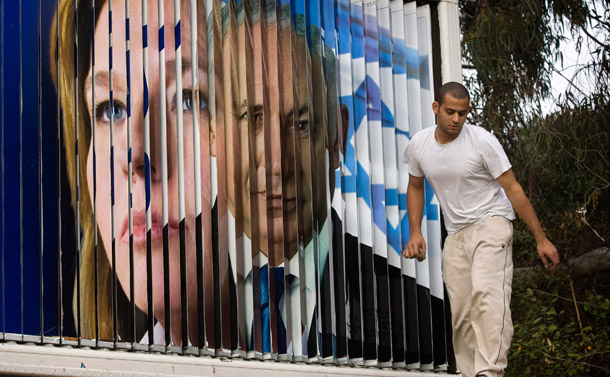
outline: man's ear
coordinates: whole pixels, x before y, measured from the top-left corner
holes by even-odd
[[[436,101],[435,100],[432,104],[432,107],[434,114],[438,115],[439,110],[440,108],[440,104]]]
[[[340,136],[341,144],[341,149],[342,147],[341,153],[345,156],[348,135],[349,119],[349,112],[348,107],[344,104],[340,104],[341,114],[341,132]]]

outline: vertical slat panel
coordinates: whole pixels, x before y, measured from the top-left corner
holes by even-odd
[[[24,277],[23,260],[24,256],[23,233],[24,219],[23,212],[23,193],[24,189],[23,182],[23,14],[23,7],[22,0],[19,0],[19,14],[18,18],[19,32],[19,118],[19,142],[18,146],[19,150],[19,256],[20,260],[19,264],[20,286],[20,326],[21,340],[24,341],[24,319],[25,315],[24,308]]]
[[[253,233],[258,227],[256,197],[254,193],[256,185],[256,160],[254,156],[254,141],[251,137],[255,132],[253,125],[254,120],[253,107],[253,60],[251,24],[252,20],[252,7],[250,0],[241,0],[237,5],[237,24],[235,30],[234,48],[232,58],[236,59],[238,80],[237,85],[237,101],[235,108],[235,115],[238,120],[238,145],[240,151],[236,174],[240,175],[240,186],[235,180],[234,207],[234,214],[237,219],[240,210],[243,217],[241,234],[238,227],[237,242],[242,254],[237,254],[237,289],[239,317],[238,322],[240,333],[239,346],[240,352],[245,352],[246,357],[254,357],[254,317],[255,317],[253,277],[254,273],[253,260],[253,250],[258,250],[258,236]]]
[[[160,149],[158,152],[161,156],[160,161],[161,167],[162,199],[161,222],[163,234],[163,277],[164,295],[163,300],[164,304],[165,334],[165,346],[168,347],[173,344],[172,334],[174,325],[172,321],[170,295],[169,246],[168,211],[168,166],[167,117],[166,109],[167,105],[166,89],[164,84],[166,80],[165,21],[164,2],[159,0],[157,6],[158,48],[158,64],[159,68],[158,95],[160,115],[158,122],[159,131],[159,135],[153,135],[160,138]],[[153,325],[154,326],[155,303],[153,289],[153,258],[152,251],[147,263],[147,301],[148,305],[147,318],[147,328],[149,336],[149,348],[155,344]]]
[[[2,320],[2,339],[5,340],[6,328],[6,314],[5,305],[6,301],[5,278],[5,208],[5,191],[4,176],[5,154],[4,148],[5,140],[4,126],[5,122],[4,111],[4,96],[5,92],[4,77],[5,68],[4,49],[5,10],[5,4],[3,1],[0,5],[0,27],[1,29],[0,34],[0,87],[1,91],[0,104],[1,112],[0,110],[1,123],[0,150],[1,198],[1,240],[1,267]]]
[[[43,159],[42,144],[42,102],[43,104],[42,83],[42,11],[41,0],[39,0],[37,5],[38,9],[38,30],[37,69],[38,109],[37,113],[38,119],[38,173],[38,212],[39,242],[39,299],[38,303],[39,307],[40,343],[44,343],[44,330],[45,328],[44,307],[44,218],[43,183],[43,170],[42,163]]]
[[[229,270],[227,222],[226,167],[226,125],[224,101],[222,94],[223,77],[224,77],[222,61],[222,10],[223,4],[218,0],[214,0],[212,6],[213,21],[212,25],[213,35],[213,46],[210,52],[213,63],[215,80],[214,84],[215,88],[214,97],[215,95],[213,122],[215,126],[216,174],[216,201],[217,211],[216,228],[217,246],[213,251],[215,257],[214,266],[214,283],[218,293],[215,297],[216,312],[218,316],[215,321],[216,322],[215,347],[218,355],[230,355],[231,343],[230,312],[229,281]]]
[[[321,231],[326,240],[321,244],[326,251],[327,255],[322,254],[322,269],[320,279],[322,290],[322,299],[324,339],[323,355],[326,362],[336,362],[337,355],[336,350],[337,340],[336,321],[335,317],[337,313],[335,299],[335,271],[341,275],[336,269],[334,234],[335,225],[332,204],[335,192],[336,172],[340,165],[340,154],[343,153],[338,142],[339,128],[338,124],[339,114],[337,102],[336,57],[336,33],[334,7],[332,1],[320,0],[321,33],[322,41],[321,51],[325,90],[323,94],[324,106],[326,111],[325,144],[325,151],[326,159],[323,171],[325,179],[324,191],[325,207],[324,225]]]
[[[227,202],[230,213],[227,217],[228,221],[228,250],[230,271],[229,284],[230,303],[231,351],[240,349],[238,330],[239,323],[238,319],[239,315],[238,308],[241,297],[236,297],[237,269],[243,270],[240,265],[243,261],[243,244],[240,231],[243,227],[243,215],[240,191],[243,185],[241,181],[241,155],[240,140],[237,113],[238,97],[239,91],[237,75],[237,46],[236,35],[237,13],[235,1],[229,1],[223,10],[223,86],[225,107],[227,176]]]
[[[202,178],[201,137],[202,130],[201,117],[206,115],[207,99],[204,93],[200,92],[199,61],[199,27],[206,25],[199,25],[199,14],[205,14],[198,6],[196,0],[190,0],[189,4],[190,18],[191,80],[192,132],[194,194],[195,236],[196,269],[195,276],[191,276],[190,281],[196,280],[197,289],[196,316],[192,324],[191,333],[195,334],[192,342],[201,349],[205,344],[205,322],[203,272],[203,244],[205,236],[209,237],[209,233],[204,231],[202,220]],[[193,310],[189,309],[190,318]]]
[[[57,148],[56,171],[58,180],[57,185],[58,196],[57,203],[57,255],[56,266],[58,278],[57,283],[57,319],[59,344],[63,343],[63,293],[62,244],[62,166],[62,147],[61,106],[61,93],[58,89],[57,93],[56,112],[56,121],[57,137],[56,144]],[[57,0],[55,18],[55,30],[56,34],[54,55],[56,67],[56,77],[60,78],[59,39],[59,32],[60,18],[59,16],[60,0]],[[4,184],[4,124],[2,124],[2,186],[3,212],[2,225],[3,253],[2,257],[3,279],[3,288],[4,286]],[[2,106],[4,106],[4,50],[2,52]],[[2,2],[2,47],[4,47],[4,2]],[[2,119],[4,122],[4,111],[2,111]],[[4,314],[3,316],[3,335],[4,333]],[[3,304],[3,313],[4,311],[4,302]]]
[[[399,253],[403,250],[409,237],[409,230],[408,217],[406,211],[406,192],[408,181],[408,168],[402,161],[402,155],[407,144],[409,135],[406,63],[406,46],[404,40],[404,22],[402,1],[390,0],[390,15],[392,28],[391,32],[392,44],[392,64],[394,99],[394,127],[396,151],[398,184],[398,206],[400,222],[398,226],[399,244]],[[404,282],[409,278],[405,275],[408,264],[414,265],[414,261],[401,258],[398,273],[399,287],[394,289],[401,294],[393,293],[393,301],[402,304],[402,312],[397,304],[395,313],[400,313],[402,321],[393,321],[393,326],[398,327],[403,326],[402,357],[396,355],[401,345],[394,345],[394,364],[407,366],[407,360],[406,353],[414,337],[415,342],[414,347],[417,351],[417,337],[411,336],[409,329],[410,324],[408,313],[415,300],[404,300],[407,290]],[[414,266],[412,266],[413,274],[414,276]],[[418,318],[415,316],[415,324]]]
[[[314,255],[316,276],[315,280],[317,296],[316,313],[318,344],[318,357],[327,362],[332,361],[332,327],[330,313],[331,307],[329,283],[324,280],[324,275],[328,274],[329,262],[329,231],[327,193],[328,169],[329,163],[328,159],[327,108],[327,91],[324,73],[324,66],[323,57],[324,51],[321,8],[321,0],[311,0],[308,5],[306,15],[306,21],[311,58],[312,95],[313,121],[311,125],[312,153],[312,200],[314,219]]]
[[[388,282],[389,286],[387,293],[389,297],[392,349],[392,366],[404,366],[404,338],[401,272],[401,266],[400,223],[398,203],[398,174],[395,125],[396,120],[394,103],[393,60],[394,56],[392,48],[391,30],[394,26],[391,21],[389,1],[378,1],[378,17],[379,29],[381,112],[383,139],[383,160],[384,164],[385,202],[387,233]],[[387,29],[384,25],[388,25]]]
[[[366,82],[367,113],[371,167],[369,178],[371,187],[370,207],[372,214],[374,255],[373,259],[376,288],[375,303],[378,325],[378,353],[377,357],[379,366],[389,366],[391,361],[391,332],[389,300],[389,286],[387,260],[388,249],[386,212],[384,207],[385,199],[384,165],[383,160],[382,107],[380,85],[380,50],[377,13],[377,2],[370,2],[364,4],[365,57],[367,77]]]
[[[100,336],[99,295],[99,260],[98,233],[97,210],[97,172],[96,149],[97,140],[96,139],[96,102],[95,91],[96,87],[95,78],[96,71],[95,66],[95,34],[91,34],[91,102],[93,105],[91,111],[91,145],[93,157],[92,167],[93,171],[93,192],[91,193],[93,214],[93,245],[94,251],[93,255],[94,261],[94,295],[95,319],[95,335],[96,345],[99,345]],[[96,18],[96,11],[95,2],[92,2],[90,22],[95,22]],[[58,147],[58,154],[62,150]]]
[[[204,236],[203,241],[203,254],[201,283],[205,294],[202,300],[205,321],[202,328],[205,333],[204,354],[215,354],[215,293],[213,279],[214,275],[213,256],[214,245],[216,241],[213,229],[214,214],[215,208],[216,192],[212,182],[215,177],[215,163],[211,153],[212,143],[212,125],[215,108],[214,104],[215,100],[213,56],[208,48],[212,37],[212,2],[200,0],[202,7],[200,11],[202,22],[201,28],[204,40],[200,42],[204,48],[200,48],[198,57],[201,62],[202,69],[206,72],[207,83],[201,86],[207,102],[206,110],[201,118],[202,126],[201,130],[202,186],[202,223]]]
[[[407,85],[408,128],[403,130],[408,138],[416,132],[416,128],[420,121],[416,116],[417,112],[421,105],[419,86],[419,54],[417,48],[417,29],[414,15],[416,7],[416,3],[410,2],[403,5],[404,32],[406,63]],[[416,261],[412,259],[403,262],[403,278],[404,300],[406,304],[406,320],[407,338],[406,357],[407,367],[412,369],[419,368],[420,364],[419,355],[419,324],[417,299],[416,268]],[[402,208],[407,211],[406,194],[408,182],[408,166],[402,162],[401,167],[405,173],[401,174],[404,197]],[[403,249],[407,242],[409,233],[408,215],[405,211],[403,226],[403,234],[408,235],[403,238]],[[403,152],[409,140],[401,139],[404,144],[399,146]]]
[[[252,77],[254,84],[252,101],[248,101],[252,117],[248,120],[251,127],[250,137],[254,139],[253,151],[254,163],[250,170],[250,176],[256,175],[256,193],[266,192],[267,183],[266,179],[265,152],[265,131],[268,118],[265,113],[265,105],[266,89],[265,84],[264,45],[263,36],[264,32],[265,2],[258,0],[253,2],[252,31],[253,61],[253,73]],[[256,203],[256,216],[253,212],[253,218],[256,217],[258,224],[253,230],[253,237],[257,242],[253,244],[253,292],[254,296],[255,348],[258,358],[269,357],[270,348],[269,339],[270,335],[267,323],[268,319],[265,315],[263,304],[264,287],[268,286],[268,275],[263,272],[268,269],[268,258],[261,250],[268,247],[268,241],[265,236],[267,225],[267,210],[264,201],[258,195],[251,201]]]
[[[438,201],[430,184],[426,180],[426,209],[427,217],[430,278],[431,309],[433,332],[432,336],[435,368],[442,370],[447,370],[447,361],[444,312],[444,289],[441,271],[441,236],[440,209]],[[429,6],[423,6],[418,9],[418,33],[420,57],[420,70],[421,74],[420,83],[422,94],[422,115],[424,127],[434,127],[434,114],[430,105],[434,99],[434,90],[432,62],[431,17]]]
[[[150,116],[150,107],[151,99],[149,87],[150,80],[149,71],[149,51],[148,44],[149,36],[148,21],[149,17],[148,4],[148,0],[142,0],[141,5],[142,29],[141,28],[142,40],[142,113],[144,152],[144,190],[146,245],[145,253],[146,257],[146,288],[147,312],[149,316],[146,327],[149,332],[149,342],[154,337],[151,332],[151,318],[154,312],[152,299],[148,296],[148,291],[152,285],[152,217],[151,194],[151,139]],[[134,324],[134,334],[137,334],[136,330],[138,326],[136,321]],[[159,155],[159,151],[155,151],[155,155]],[[169,323],[165,326],[169,331]]]
[[[330,288],[330,303],[331,329],[334,339],[333,352],[334,362],[343,364],[347,362],[347,347],[345,263],[343,233],[343,218],[344,206],[341,185],[341,166],[344,160],[345,152],[343,141],[347,136],[347,128],[343,129],[344,121],[343,116],[349,117],[341,112],[338,96],[339,78],[338,73],[339,69],[337,31],[335,2],[331,0],[323,0],[321,13],[323,17],[324,65],[327,93],[326,94],[328,119],[327,128],[327,149],[329,154],[327,204],[328,215],[327,219],[329,235],[329,258],[327,272],[324,276],[324,285]]]
[[[23,318],[22,331],[24,341],[40,342],[41,326],[41,298],[40,289],[42,276],[40,272],[41,266],[41,211],[39,174],[40,170],[40,160],[39,156],[40,144],[40,96],[40,78],[38,72],[38,21],[37,2],[19,2],[21,7],[20,24],[20,105],[21,119],[20,138],[21,142],[20,185],[20,191],[21,223],[20,228],[21,248],[20,252],[22,257],[21,276],[23,280]]]
[[[264,155],[263,128],[262,120],[263,112],[262,104],[263,94],[262,82],[261,23],[261,0],[252,0],[251,14],[246,20],[246,33],[245,44],[251,48],[246,51],[246,59],[247,67],[252,67],[246,71],[246,81],[250,84],[246,86],[247,102],[248,143],[249,155],[250,199],[251,233],[252,267],[250,283],[252,292],[252,314],[251,345],[256,358],[263,358],[263,323],[261,303],[261,270],[267,262],[265,257],[260,250],[265,241],[261,234],[261,229],[266,226],[266,209],[262,206],[258,193],[266,185],[264,174],[259,174],[259,169],[263,169],[260,161]]]
[[[184,186],[184,141],[183,104],[182,65],[181,28],[181,0],[174,0],[174,44],[175,50],[174,55],[175,71],[174,75],[175,85],[175,98],[174,107],[176,114],[176,135],[175,135],[177,146],[176,150],[177,154],[177,190],[178,212],[179,234],[179,249],[180,255],[179,262],[180,266],[179,271],[181,299],[181,344],[184,351],[189,346],[188,327],[188,303],[189,299],[187,294],[186,245],[186,232]]]
[[[299,186],[302,178],[300,154],[301,150],[300,146],[302,130],[301,125],[299,100],[297,88],[298,73],[296,54],[295,33],[291,7],[295,2],[285,1],[277,1],[278,41],[277,45],[278,55],[278,73],[279,93],[282,105],[280,119],[282,166],[282,191],[284,211],[283,215],[284,243],[283,257],[284,269],[284,277],[283,298],[280,298],[280,315],[286,331],[286,356],[280,355],[280,359],[298,361],[302,355],[302,332],[300,303],[301,295],[299,277],[299,272],[302,246],[300,240],[303,232],[302,213],[302,208],[299,204],[302,200],[302,191]]]
[[[131,70],[130,37],[130,13],[129,0],[125,0],[124,6],[125,16],[125,61],[127,124],[126,136],[127,138],[127,146],[126,150],[127,156],[127,172],[128,182],[127,193],[128,217],[129,251],[129,293],[130,307],[129,322],[132,330],[130,334],[126,334],[127,338],[132,344],[132,348],[135,348],[136,336],[136,317],[135,294],[134,259],[133,198],[133,179],[132,148],[131,91]]]
[[[345,283],[346,287],[347,306],[349,307],[349,316],[346,320],[349,329],[348,338],[348,356],[352,363],[357,364],[362,363],[362,302],[360,286],[359,249],[359,224],[357,212],[357,196],[356,173],[357,168],[355,148],[355,131],[354,118],[356,114],[352,88],[352,47],[350,41],[351,32],[350,25],[350,3],[346,0],[337,0],[338,31],[339,71],[339,92],[341,105],[346,107],[347,113],[342,115],[348,118],[348,125],[345,156],[345,162],[342,170],[341,179],[343,197],[345,201],[345,225],[344,242],[346,273]],[[362,44],[362,40],[355,38],[356,44]]]
[[[247,133],[242,133],[240,121],[241,107],[241,84],[246,90],[245,67],[241,59],[245,60],[245,51],[241,50],[239,45],[246,42],[240,38],[245,37],[244,12],[244,4],[242,0],[238,3],[229,2],[229,24],[224,28],[223,53],[223,63],[226,67],[224,84],[227,116],[229,122],[227,130],[227,169],[228,203],[230,212],[229,219],[229,252],[231,268],[232,296],[236,296],[234,303],[235,307],[232,311],[236,328],[234,336],[237,341],[236,348],[237,354],[245,357],[248,350],[247,343],[248,337],[246,331],[246,292],[244,282],[246,258],[252,258],[248,240],[244,233],[245,221],[245,214],[249,209],[248,203],[243,200],[243,191],[247,185],[247,180],[242,180],[242,172],[248,168],[249,164],[247,142]],[[250,255],[246,256],[246,249]]]
[[[301,299],[301,319],[304,333],[302,346],[303,350],[303,356],[310,361],[317,361],[318,353],[318,324],[316,311],[317,295],[316,245],[317,235],[314,212],[314,195],[315,174],[313,166],[314,157],[312,153],[314,139],[312,135],[315,119],[314,115],[313,94],[312,60],[309,48],[308,29],[308,6],[307,2],[299,0],[295,2],[295,23],[297,47],[297,61],[301,64],[299,69],[301,73],[298,80],[298,91],[301,127],[303,127],[303,135],[300,145],[300,164],[302,173],[303,201],[303,242],[302,257],[299,274],[302,294]]]
[[[114,347],[115,349],[119,340],[119,329],[118,294],[119,292],[117,272],[117,261],[115,215],[115,195],[116,191],[115,182],[115,153],[114,149],[115,137],[114,138],[116,105],[114,98],[114,87],[113,34],[112,0],[108,0],[108,23],[109,27],[108,32],[109,82],[109,94],[110,110],[111,114],[110,119],[110,145],[110,192],[111,200],[110,204],[111,210],[111,254],[112,298],[113,337]]]
[[[422,106],[420,80],[419,57],[417,18],[417,10],[414,4],[408,2],[405,6],[405,35],[407,47],[408,80],[409,114],[410,134],[413,135],[421,129],[422,125]],[[432,329],[430,311],[429,277],[428,258],[422,262],[416,263],[417,302],[418,314],[419,348],[419,358],[420,368],[425,370],[433,368],[432,335]],[[424,221],[422,221],[422,235],[427,241],[427,228],[425,218],[426,214],[424,210]]]
[[[352,87],[354,99],[355,144],[357,167],[356,175],[357,179],[358,211],[359,222],[361,287],[363,308],[363,356],[365,365],[377,365],[377,344],[375,294],[375,283],[373,255],[373,246],[372,212],[369,204],[371,196],[370,177],[370,160],[367,105],[366,58],[366,47],[363,3],[359,1],[350,1],[352,44]]]
[[[260,4],[264,9],[264,15],[261,19],[261,35],[263,55],[262,83],[263,89],[263,126],[265,151],[264,158],[266,180],[265,185],[265,195],[267,226],[263,231],[267,236],[268,277],[266,285],[267,293],[263,295],[263,320],[269,328],[269,348],[272,358],[277,359],[279,353],[286,354],[285,327],[281,319],[279,296],[284,290],[284,280],[283,265],[284,261],[283,196],[282,145],[282,132],[281,128],[282,116],[282,103],[280,94],[279,71],[278,60],[282,57],[278,47],[279,38],[277,19],[277,9],[275,0],[266,0]],[[265,285],[263,281],[261,288]]]
[[[75,199],[72,201],[75,202],[75,235],[74,233],[76,248],[76,295],[77,293],[76,304],[77,308],[75,317],[76,329],[77,342],[80,346],[81,332],[81,265],[81,245],[79,231],[80,227],[79,206],[79,156],[78,152],[79,140],[79,131],[78,126],[79,120],[78,116],[79,112],[78,105],[78,100],[79,96],[78,91],[78,2],[74,2],[74,44],[73,48],[74,58],[74,85],[73,89],[74,101],[74,128],[75,148],[74,155],[75,167],[74,171],[75,177]]]

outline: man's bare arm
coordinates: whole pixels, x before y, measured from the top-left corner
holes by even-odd
[[[424,188],[424,177],[416,177],[412,175],[409,175],[409,182],[407,192],[407,207],[410,231],[410,238],[402,254],[405,258],[412,258],[417,257],[422,258],[426,250],[426,244],[421,233],[421,226],[424,207],[425,203]]]
[[[539,220],[529,199],[516,179],[512,170],[513,169],[509,169],[496,179],[504,190],[508,198],[511,202],[515,210],[528,227],[534,236],[537,243],[537,248],[539,256],[545,268],[551,267],[553,270],[559,262],[559,256],[556,247],[549,241],[541,227]]]

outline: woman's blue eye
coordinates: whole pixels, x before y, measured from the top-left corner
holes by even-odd
[[[183,102],[182,107],[183,111],[192,112],[193,110],[193,93],[191,90],[185,89],[183,92]],[[205,102],[200,93],[199,98],[199,110],[203,110],[205,106]]]
[[[109,123],[112,115],[115,122],[120,120],[126,117],[126,110],[122,104],[116,101],[114,102],[114,106],[111,106],[109,100],[100,104],[96,108],[96,116],[97,120],[101,120],[101,121]]]

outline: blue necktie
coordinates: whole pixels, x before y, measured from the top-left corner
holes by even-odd
[[[262,335],[262,344],[263,352],[271,352],[270,325],[270,315],[269,292],[268,282],[269,276],[268,266],[266,263],[260,270],[261,305]],[[284,292],[284,267],[271,267],[273,279],[275,283],[276,297],[275,304],[277,320],[278,353],[282,354],[286,353],[286,330],[281,315],[279,304]]]

